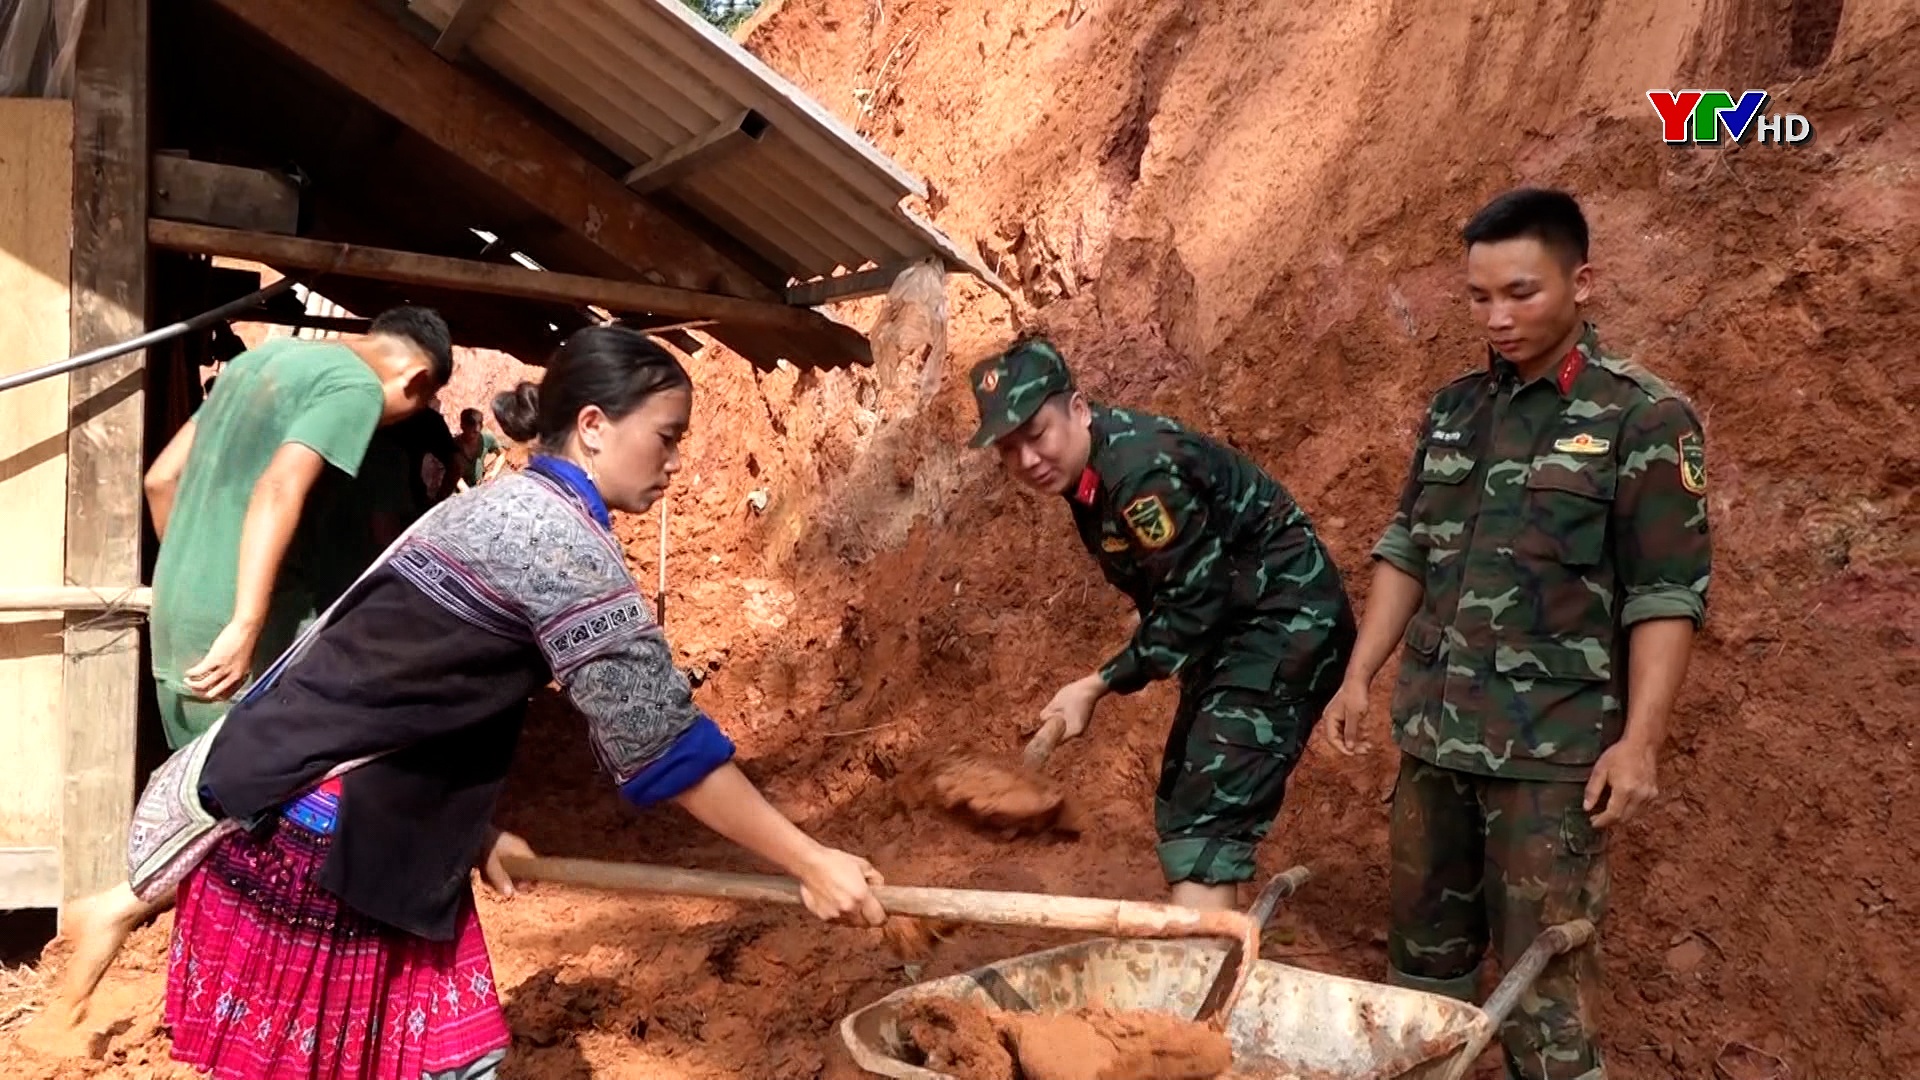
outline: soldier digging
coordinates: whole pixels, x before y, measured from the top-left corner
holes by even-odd
[[[1401,753],[1391,821],[1389,976],[1396,983],[1468,999],[1488,947],[1509,968],[1542,930],[1570,919],[1602,920],[1608,901],[1607,851],[1613,830],[1639,816],[1656,793],[1656,760],[1704,610],[1711,564],[1702,429],[1691,405],[1661,379],[1607,349],[1580,311],[1591,289],[1587,224],[1575,200],[1559,191],[1518,190],[1491,201],[1464,229],[1470,305],[1489,342],[1484,364],[1438,391],[1422,420],[1397,512],[1373,551],[1376,564],[1358,644],[1323,726],[1337,749],[1349,754],[1361,748],[1369,684],[1399,642],[1406,644],[1392,706],[1392,731]],[[1553,961],[1501,1030],[1509,1076],[1531,1080],[1601,1080],[1605,1075],[1595,1028],[1597,944]]]
[[[1109,693],[1134,694],[1156,680],[1178,679],[1181,694],[1165,746],[1155,801],[1157,851],[1174,903],[1207,911],[1237,907],[1237,885],[1254,876],[1256,846],[1268,834],[1312,726],[1338,686],[1357,629],[1336,565],[1287,491],[1244,455],[1161,416],[1095,403],[1079,391],[1060,352],[1042,336],[1027,336],[975,366],[969,375],[981,419],[972,446],[996,448],[1007,470],[1027,487],[1064,499],[1079,537],[1109,582],[1133,600],[1141,618],[1130,642],[1100,668],[1062,688],[1041,713],[1070,740],[1086,731],[1098,701]]]

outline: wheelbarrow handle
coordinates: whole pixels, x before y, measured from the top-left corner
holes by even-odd
[[[1491,1022],[1484,1032],[1468,1042],[1443,1080],[1461,1080],[1515,1008],[1521,997],[1534,983],[1551,960],[1591,944],[1596,932],[1594,924],[1585,918],[1554,925],[1539,934],[1504,977],[1481,1008]]]
[[[1298,891],[1312,876],[1309,868],[1304,865],[1298,865],[1272,878],[1257,896],[1254,902],[1248,909],[1248,915],[1256,925],[1264,928],[1274,915],[1280,903]]]
[[[1246,915],[1254,931],[1248,938],[1231,942],[1219,968],[1194,1015],[1193,1021],[1223,1029],[1235,1003],[1245,984],[1251,966],[1258,958],[1260,934],[1282,900],[1290,896],[1311,878],[1311,871],[1305,865],[1297,865],[1271,879],[1257,896]]]

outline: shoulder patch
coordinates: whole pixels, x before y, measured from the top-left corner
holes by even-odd
[[[1695,495],[1704,495],[1706,488],[1706,474],[1703,443],[1698,433],[1689,431],[1682,434],[1678,437],[1679,468],[1682,485],[1689,492]]]
[[[1141,546],[1149,550],[1158,550],[1165,547],[1174,539],[1177,530],[1172,518],[1158,494],[1150,494],[1135,499],[1123,509],[1123,518]]]

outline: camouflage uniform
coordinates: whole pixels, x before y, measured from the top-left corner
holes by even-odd
[[[1336,566],[1289,494],[1246,457],[1160,416],[1093,404],[1090,464],[1066,499],[1080,538],[1110,583],[1132,599],[1141,616],[1134,638],[1100,670],[1113,692],[1131,695],[1159,678],[1178,677],[1181,697],[1164,752],[1155,805],[1159,858],[1168,882],[1236,883],[1253,877],[1255,848],[1269,830],[1313,724],[1338,685],[1355,636],[1354,618]],[[1045,342],[1030,342],[977,365],[971,376],[983,421],[973,445],[984,446],[1019,427],[1051,396],[1072,391],[1071,377],[1060,355]]]
[[[1473,993],[1475,971],[1489,943],[1508,964],[1547,926],[1579,916],[1599,922],[1607,907],[1606,838],[1583,809],[1584,786],[1597,759],[1624,731],[1629,628],[1649,618],[1704,619],[1710,557],[1701,426],[1690,404],[1648,371],[1603,351],[1590,324],[1558,368],[1520,386],[1516,367],[1494,352],[1487,368],[1444,387],[1432,400],[1395,517],[1373,553],[1424,583],[1424,600],[1409,624],[1391,718],[1403,754],[1392,819],[1392,928],[1389,949],[1394,981],[1465,998]],[[1553,963],[1502,1030],[1510,1073],[1516,1077],[1595,1080],[1604,1076],[1589,995],[1598,973],[1597,947]]]

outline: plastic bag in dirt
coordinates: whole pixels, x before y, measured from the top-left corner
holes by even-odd
[[[944,269],[936,259],[920,260],[897,277],[887,293],[882,310],[868,335],[874,354],[876,380],[883,396],[899,386],[908,373],[918,371],[915,407],[924,406],[939,389],[946,362],[947,311]]]
[[[86,0],[0,0],[0,97],[71,98],[75,48],[86,8]]]

